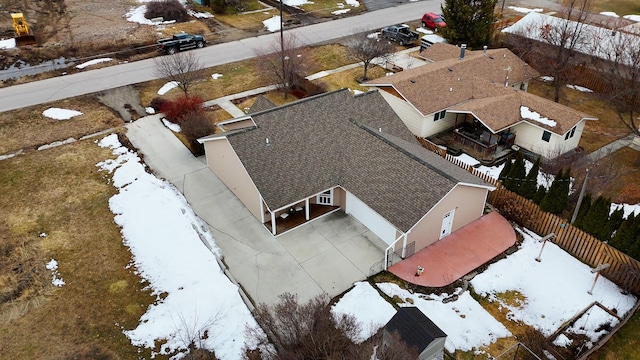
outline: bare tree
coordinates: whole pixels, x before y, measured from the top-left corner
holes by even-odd
[[[293,35],[288,33],[269,44],[265,48],[257,49],[255,52],[257,56],[258,65],[263,71],[264,76],[268,77],[270,81],[278,85],[280,89],[286,92],[295,89],[299,84],[300,75],[303,71],[303,57],[299,48],[297,38]]]
[[[359,29],[347,42],[348,52],[349,56],[364,63],[364,72],[362,80],[368,80],[367,75],[367,71],[372,61],[376,58],[387,59],[394,50],[394,46],[389,42],[379,38],[374,32],[373,34],[363,29]]]
[[[356,343],[352,341],[361,332],[362,326],[352,315],[338,315],[331,312],[330,299],[324,296],[317,296],[303,304],[299,303],[296,295],[286,293],[279,296],[280,300],[273,305],[259,304],[254,311],[254,316],[261,328],[247,328],[248,337],[256,339],[263,359],[283,360],[296,359],[337,359],[370,360],[374,351],[375,345],[371,342]],[[402,340],[390,342],[391,348],[383,349],[381,344],[376,347],[379,359],[387,360],[404,359],[397,354],[413,354]],[[382,336],[377,336],[377,340],[380,344]]]
[[[181,52],[174,54],[155,58],[154,60],[156,64],[156,74],[158,77],[177,82],[179,87],[188,98],[188,90],[202,77],[201,72],[204,68],[197,58],[194,52]]]
[[[569,81],[570,69],[575,66],[578,60],[578,51],[587,52],[592,42],[586,23],[590,14],[592,0],[564,0],[562,10],[554,17],[549,17],[542,23],[531,23],[513,34],[519,37],[514,43],[515,51],[526,61],[531,64],[541,72],[553,76],[554,92],[554,101],[559,102],[562,90]]]
[[[607,102],[614,108],[620,121],[634,134],[640,135],[638,117],[640,106],[640,36],[623,32],[619,23],[610,24],[611,29],[602,28],[594,37],[594,63],[597,69],[607,75],[602,77],[605,82],[607,89],[602,95]]]
[[[559,17],[563,19],[554,25],[547,24],[540,29],[543,40],[554,47],[554,51],[549,56],[549,62],[551,73],[554,78],[554,101],[559,102],[561,91],[567,83],[568,70],[573,66],[572,59],[578,49],[586,45],[590,41],[585,31],[585,26],[589,16],[592,3],[592,0],[565,0],[562,9],[559,13]]]

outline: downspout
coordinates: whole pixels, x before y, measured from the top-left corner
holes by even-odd
[[[403,237],[402,257],[404,259],[406,257],[406,253],[407,237],[408,233],[404,233],[402,237]]]
[[[275,237],[276,233],[276,220],[274,214],[274,212],[270,211],[271,217],[271,221],[272,233]]]
[[[305,201],[305,213],[306,221],[308,221],[310,217],[309,208],[309,198],[306,198]]]

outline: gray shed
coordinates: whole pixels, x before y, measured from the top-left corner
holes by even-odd
[[[417,347],[419,354],[418,360],[442,360],[444,356],[444,348],[447,335],[424,314],[421,310],[416,307],[401,307],[385,326],[384,333],[385,340],[396,330],[403,341],[410,347]]]

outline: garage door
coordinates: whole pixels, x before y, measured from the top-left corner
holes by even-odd
[[[347,191],[346,200],[346,213],[354,217],[390,246],[395,241],[396,229],[387,221],[354,195]]]

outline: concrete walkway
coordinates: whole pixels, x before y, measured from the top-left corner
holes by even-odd
[[[333,297],[350,288],[354,282],[365,279],[369,274],[369,268],[384,257],[384,243],[369,230],[351,217],[341,212],[335,212],[275,238],[244,206],[228,188],[206,166],[204,157],[195,158],[173,134],[159,120],[159,114],[139,119],[126,125],[128,138],[143,156],[145,162],[157,176],[167,179],[181,191],[196,214],[208,224],[217,243],[224,255],[224,260],[232,275],[241,285],[254,302],[274,303],[283,292],[297,293],[302,302],[323,292]]]
[[[587,155],[588,160],[591,162],[595,162],[603,158],[624,147],[633,145],[636,137],[635,133],[622,138],[617,140]]]

